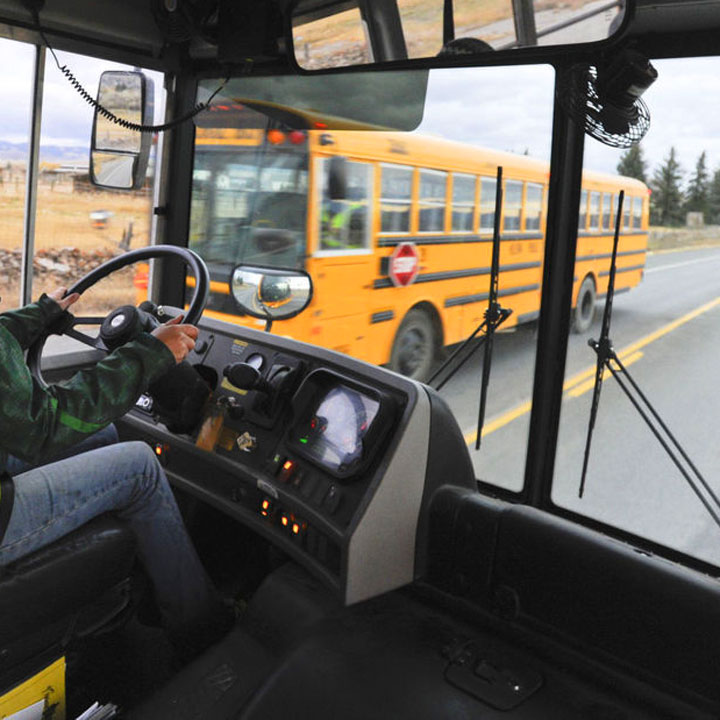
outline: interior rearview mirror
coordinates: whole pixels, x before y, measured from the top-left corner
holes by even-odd
[[[308,273],[299,270],[272,268],[248,265],[242,265],[235,268],[231,277],[230,286],[231,295],[241,311],[245,314],[270,321],[288,319],[302,312],[309,303],[312,297],[313,288],[311,279]]]
[[[114,121],[98,108],[103,109],[120,120],[135,125],[151,125],[153,121],[153,82],[142,73],[134,71],[106,71],[101,75],[94,118],[90,159],[90,179],[93,184],[101,187],[128,190],[141,188],[145,182],[152,139],[152,134],[127,127]]]
[[[490,52],[541,46],[556,47],[585,44],[606,39],[620,31],[625,16],[626,0],[603,2],[596,0],[433,0],[297,0],[293,9],[291,38],[296,62],[303,70],[319,70],[340,67],[380,64],[389,62],[438,58],[438,66],[444,65],[444,59],[459,56],[481,56]]]

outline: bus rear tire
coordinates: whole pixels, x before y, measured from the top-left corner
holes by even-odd
[[[583,280],[578,293],[574,314],[572,328],[573,332],[578,333],[586,332],[592,324],[594,317],[596,301],[596,290],[594,280],[589,274]]]
[[[423,381],[428,378],[437,357],[438,347],[437,332],[432,319],[425,311],[419,308],[413,308],[404,317],[397,331],[393,344],[389,366],[394,371],[418,381]]]

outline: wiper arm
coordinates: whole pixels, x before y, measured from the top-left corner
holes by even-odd
[[[479,449],[482,429],[484,419],[491,364],[494,332],[512,313],[511,309],[502,308],[498,302],[500,239],[500,221],[503,197],[502,180],[503,168],[498,166],[496,178],[496,197],[494,213],[493,243],[488,304],[483,321],[463,343],[453,352],[428,380],[428,384],[432,384],[470,345],[477,335],[484,331],[479,340],[451,369],[443,380],[434,388],[439,391],[458,371],[484,343],[485,347],[478,424],[478,432],[475,449]]]
[[[613,348],[609,335],[615,283],[617,251],[624,196],[624,191],[620,192],[607,294],[600,339],[596,341],[591,339],[588,344],[597,354],[596,376],[588,428],[579,497],[583,497],[593,431],[598,410],[600,394],[604,374],[606,367],[657,439],[690,487],[706,509],[718,527],[720,527],[720,499],[667,426],[621,361]]]

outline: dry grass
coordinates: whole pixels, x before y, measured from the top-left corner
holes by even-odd
[[[48,183],[40,185],[36,218],[35,249],[69,247],[85,251],[117,247],[130,223],[133,227],[131,249],[146,246],[149,242],[150,218],[150,198],[144,193],[116,193],[104,191],[74,192],[69,182],[56,182],[53,187]],[[111,276],[86,293],[76,306],[78,315],[104,314],[117,306],[135,302],[135,289],[132,282],[134,271],[132,267]],[[0,217],[0,248],[11,250],[22,247],[25,195],[23,182],[6,182],[0,188],[0,202],[2,206]],[[33,297],[79,279],[44,274],[35,276],[33,286]],[[0,290],[3,301],[1,309],[17,306],[19,299],[19,277],[10,277]],[[105,228],[97,229],[91,225],[90,212],[104,209],[113,213]]]

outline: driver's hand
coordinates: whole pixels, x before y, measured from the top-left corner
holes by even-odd
[[[67,291],[67,287],[61,287],[48,294],[48,297],[55,301],[61,308],[64,312],[66,310],[79,299],[80,295],[79,293],[73,293],[66,297],[64,297]]]
[[[180,323],[184,316],[180,315],[161,325],[150,333],[163,342],[173,354],[177,363],[180,363],[195,346],[195,341],[198,335],[198,329],[193,325]]]

